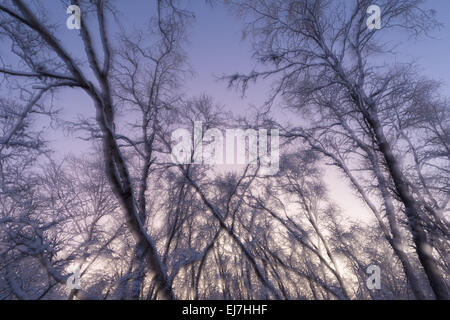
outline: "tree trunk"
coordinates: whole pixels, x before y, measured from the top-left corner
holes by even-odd
[[[413,239],[419,259],[423,267],[435,295],[437,299],[445,300],[449,299],[447,286],[443,277],[432,254],[433,247],[428,243],[426,234],[420,222],[420,217],[418,205],[411,194],[405,178],[401,170],[397,160],[393,154],[391,147],[385,136],[379,120],[375,113],[366,114],[366,119],[373,129],[377,144],[383,156],[390,174],[394,183],[397,192],[405,208],[405,213],[412,231]]]

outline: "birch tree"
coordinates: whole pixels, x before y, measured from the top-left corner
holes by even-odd
[[[108,1],[72,1],[81,8],[81,27],[79,31],[81,45],[85,52],[85,56],[75,56],[79,54],[69,51],[54,30],[55,26],[47,22],[42,8],[20,1],[5,1],[0,5],[1,19],[1,27],[20,63],[17,67],[2,66],[0,72],[9,76],[32,80],[37,91],[36,99],[30,101],[31,108],[44,92],[52,88],[79,88],[91,98],[96,113],[95,124],[88,123],[89,131],[102,141],[106,173],[114,193],[123,208],[129,230],[133,235],[137,244],[136,254],[143,260],[154,275],[157,295],[161,298],[172,299],[174,295],[168,282],[166,269],[162,262],[153,238],[145,229],[147,180],[153,157],[154,126],[157,120],[157,110],[171,101],[165,101],[164,90],[171,80],[169,75],[177,66],[172,63],[177,59],[178,45],[183,38],[184,24],[187,13],[182,10],[178,10],[173,1],[156,1],[156,18],[153,24],[156,35],[154,47],[146,51],[127,40],[121,43],[123,47],[131,45],[131,50],[122,55],[113,45],[109,25],[114,13],[113,5]],[[142,123],[138,141],[120,134],[117,122],[116,113],[121,97],[115,96],[115,92],[129,91],[129,77],[135,86],[133,90],[146,90],[138,99],[142,114]],[[140,183],[135,187],[129,162],[122,150],[128,146],[135,147],[144,162],[139,174]],[[152,71],[150,80],[141,86],[133,76],[132,69],[138,65],[137,55],[152,62]],[[96,39],[100,42],[100,47],[93,46]],[[122,79],[121,72],[127,72]],[[132,90],[129,94],[137,94]]]
[[[382,43],[382,36],[398,27],[416,36],[430,31],[437,25],[432,12],[420,8],[421,1],[412,0],[384,1],[378,4],[383,10],[381,30],[369,30],[366,25],[366,11],[371,1],[354,1],[350,4],[343,1],[306,1],[229,1],[232,5],[249,18],[246,31],[253,36],[256,59],[268,67],[261,71],[254,71],[248,74],[236,74],[229,77],[230,83],[237,83],[245,90],[250,80],[271,76],[278,78],[272,98],[281,94],[289,107],[309,114],[308,120],[312,122],[310,129],[314,138],[321,141],[324,153],[332,153],[328,147],[333,146],[348,157],[348,150],[369,162],[368,168],[378,181],[378,187],[391,228],[393,241],[403,242],[394,222],[404,215],[408,223],[408,230],[414,244],[416,255],[423,269],[434,295],[440,299],[449,299],[445,271],[440,266],[426,226],[427,221],[421,200],[417,197],[404,165],[398,142],[390,124],[390,112],[401,111],[402,107],[390,101],[401,96],[404,103],[411,92],[408,82],[415,81],[417,76],[408,71],[408,66],[378,65],[373,55],[387,53],[391,49]],[[420,272],[410,269],[408,258],[402,257],[402,261],[407,277],[417,298],[425,298],[428,290],[421,286],[415,275]],[[356,182],[339,160],[334,163],[346,172],[352,182]],[[311,134],[296,134],[316,146],[310,138]],[[392,244],[400,257],[403,244]],[[431,229],[436,229],[438,224],[432,223]],[[442,203],[434,209],[439,211]],[[362,194],[362,189],[354,184]]]

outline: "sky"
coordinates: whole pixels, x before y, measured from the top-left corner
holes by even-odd
[[[263,81],[251,85],[244,99],[236,90],[227,88],[227,83],[217,80],[217,76],[248,72],[256,67],[252,57],[250,41],[241,39],[242,22],[221,5],[212,7],[199,0],[183,0],[196,17],[190,33],[189,41],[185,47],[194,75],[186,80],[183,90],[190,98],[205,93],[213,97],[215,101],[236,114],[248,113],[250,105],[261,106],[268,96],[271,80]],[[401,44],[392,60],[403,61],[415,60],[422,66],[424,75],[443,82],[445,93],[450,97],[450,0],[427,0],[425,7],[436,9],[437,19],[444,24],[443,29],[432,33],[433,38],[414,40],[410,39],[404,34],[397,34],[390,36],[391,40]],[[326,178],[332,197],[343,210],[356,218],[367,217],[367,212],[362,208],[362,203],[355,199],[342,177],[333,170],[327,169]],[[148,18],[154,14],[154,2],[145,0],[123,1],[118,2],[117,7],[121,13],[120,17],[124,24],[130,23],[135,24],[137,28],[145,25]],[[58,102],[62,108],[62,119],[73,120],[78,114],[93,115],[94,109],[88,97],[75,90],[70,90],[59,96]],[[86,144],[58,129],[48,136],[60,156],[69,153],[81,153],[86,148]],[[72,50],[77,50],[78,32],[65,28],[66,13],[62,5],[48,6],[49,16],[61,24],[58,36],[65,40],[65,44]],[[285,111],[277,109],[279,114]]]

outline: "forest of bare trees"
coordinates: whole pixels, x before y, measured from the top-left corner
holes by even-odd
[[[54,24],[41,1],[0,0],[0,43],[3,50],[0,61],[0,299],[325,299],[449,299],[450,105],[441,83],[425,77],[416,63],[388,59],[397,44],[382,39],[388,32],[402,32],[407,37],[426,37],[441,26],[422,0],[379,0],[375,3],[382,9],[382,29],[368,29],[366,22],[372,0],[229,0],[205,1],[205,6],[221,5],[243,22],[244,41],[251,41],[256,69],[223,75],[219,82],[242,95],[261,80],[270,81],[272,90],[261,94],[270,98],[250,116],[240,116],[224,109],[214,96],[180,89],[191,72],[186,49],[195,18],[182,0],[153,0],[147,30],[134,30],[121,17],[114,0],[53,0],[61,9],[73,4],[81,8],[79,44],[68,45],[58,31],[67,26]],[[263,174],[261,160],[224,170],[215,164],[177,163],[170,157],[176,144],[171,133],[180,128],[193,129],[195,122],[202,122],[204,133],[207,129],[278,130],[280,147],[279,171],[273,175]],[[337,172],[368,215],[368,223],[353,219],[334,202],[326,174],[330,170]],[[45,134],[56,125],[88,142],[90,149],[58,157]],[[95,116],[82,115],[75,121],[62,121],[59,112],[65,101],[57,98],[63,91],[90,98]],[[286,121],[276,116],[284,109],[298,116],[301,121]],[[370,286],[372,265],[380,270],[380,286]],[[76,268],[79,272],[79,287],[68,286]],[[198,141],[192,136],[193,147],[189,156],[194,159]]]

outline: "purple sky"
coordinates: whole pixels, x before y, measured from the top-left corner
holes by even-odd
[[[222,104],[235,113],[245,113],[250,105],[260,106],[268,96],[271,80],[261,80],[256,84],[252,84],[246,95],[245,99],[241,99],[240,93],[233,89],[228,89],[225,82],[216,80],[216,76],[238,72],[249,72],[256,66],[251,57],[250,40],[241,40],[242,22],[221,5],[217,5],[213,7],[205,5],[204,1],[194,0],[185,0],[185,4],[194,12],[196,17],[186,49],[194,75],[186,81],[184,91],[189,98],[204,93],[212,96],[217,103]],[[443,29],[433,33],[434,39],[429,38],[417,40],[409,40],[406,34],[388,35],[393,41],[402,43],[395,58],[398,61],[408,61],[415,59],[423,68],[425,76],[444,81],[446,91],[450,97],[450,0],[428,0],[427,6],[436,10],[438,19],[445,24]],[[119,1],[117,7],[121,13],[120,18],[125,25],[134,25],[138,28],[146,25],[148,18],[156,13],[153,1],[143,0]],[[60,95],[59,103],[64,107],[63,112],[64,118],[69,119],[79,114],[94,114],[89,98],[78,91],[72,91]],[[66,40],[66,46],[73,50],[79,50],[78,31],[65,29],[65,21],[67,17],[62,5],[50,7],[50,15],[61,24],[60,37]],[[70,137],[64,137],[59,134],[51,136],[56,143],[57,149],[63,152],[75,150]]]
[[[242,23],[222,6],[218,5],[214,7],[206,6],[203,0],[184,0],[196,17],[186,49],[195,76],[186,81],[184,91],[187,97],[197,96],[203,93],[213,96],[215,102],[225,105],[227,109],[237,114],[244,114],[250,105],[261,106],[268,96],[271,80],[263,81],[250,86],[245,99],[241,99],[240,93],[228,88],[226,83],[215,80],[218,75],[250,71],[256,66],[251,57],[250,41],[241,41]],[[433,33],[434,39],[409,40],[405,34],[387,35],[392,41],[401,43],[396,56],[391,58],[401,62],[414,59],[423,67],[424,75],[445,82],[445,93],[450,97],[450,0],[429,0],[426,6],[436,10],[438,20],[446,25],[440,30]],[[121,13],[120,18],[124,25],[145,26],[149,17],[155,14],[154,2],[146,0],[119,1],[118,8]],[[66,120],[74,119],[78,114],[93,115],[93,108],[89,98],[80,91],[71,90],[59,95],[58,103],[62,110],[62,117]],[[341,206],[359,216],[361,207],[352,196],[345,184],[336,173],[330,173],[327,178],[334,197]],[[49,16],[60,24],[58,37],[64,39],[66,47],[72,50],[79,50],[79,38],[77,30],[69,30],[64,26],[67,16],[63,6],[59,5],[49,8]],[[70,152],[77,154],[84,151],[86,144],[81,142],[74,137],[63,134],[60,129],[48,135],[60,156]],[[282,110],[276,109],[279,114]]]

